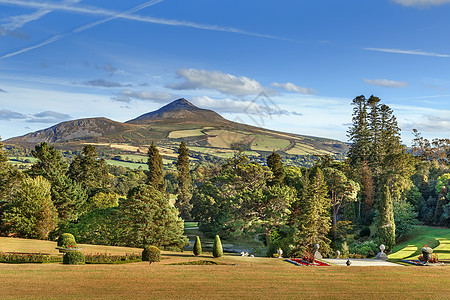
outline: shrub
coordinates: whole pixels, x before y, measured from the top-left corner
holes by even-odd
[[[63,264],[80,265],[86,264],[85,263],[85,256],[79,251],[70,251],[66,253],[65,253],[63,257]]]
[[[223,256],[223,250],[220,238],[217,234],[215,237],[215,238],[213,246],[213,250],[212,251],[213,257],[218,258],[222,256]]]
[[[141,261],[141,254],[137,254],[133,253],[134,254],[117,255],[113,255],[105,253],[97,253],[95,254],[89,254],[85,255],[85,260],[86,264],[119,264],[135,262]]]
[[[57,241],[57,246],[63,248],[75,247],[77,246],[75,238],[72,234],[68,233],[64,233],[60,235]]]
[[[344,242],[341,246],[341,254],[342,258],[348,258],[349,256],[349,248],[347,244],[347,242]]]
[[[193,252],[195,256],[201,255],[202,251],[201,242],[199,236],[196,236],[196,239],[194,245]]]
[[[155,262],[160,262],[161,260],[161,253],[159,249],[157,247],[153,246],[145,246],[143,251],[142,254],[142,261],[149,261],[150,263]]]
[[[371,232],[369,227],[364,227],[364,228],[360,230],[359,235],[361,237],[369,237],[371,233]]]
[[[364,242],[359,242],[351,244],[349,248],[350,248],[350,252],[353,254],[358,254],[364,257],[373,256],[375,256],[378,252],[379,250],[377,244],[373,241],[366,241]]]

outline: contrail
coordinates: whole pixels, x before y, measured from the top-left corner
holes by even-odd
[[[82,7],[80,6],[75,6],[52,3],[38,2],[18,0],[0,0],[0,3],[19,6],[43,9],[47,9],[64,11],[76,13],[95,15],[100,15],[131,20],[150,23],[173,26],[178,26],[187,27],[205,30],[227,32],[245,35],[287,41],[296,42],[298,41],[280,37],[258,33],[250,32],[236,28],[230,27],[225,27],[214,25],[201,24],[192,22],[169,19],[158,18],[135,15],[132,15],[126,12],[120,13],[100,8],[87,6]]]
[[[67,33],[56,35],[50,38],[45,41],[33,46],[27,47],[17,51],[10,53],[4,55],[0,57],[0,59],[3,59],[11,57],[46,45],[57,41],[63,38],[72,33],[78,33],[98,25],[112,20],[118,17],[116,16],[110,16],[110,17],[94,22],[88,24],[77,28]],[[133,13],[147,7],[154,5],[163,1],[164,0],[153,0],[144,3],[133,8],[123,12],[124,13]]]

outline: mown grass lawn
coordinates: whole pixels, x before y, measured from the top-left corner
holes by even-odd
[[[433,249],[433,253],[438,255],[439,260],[450,261],[450,228],[440,228],[425,226],[415,226],[412,232],[405,241],[401,242],[394,247],[393,253],[389,255],[389,260],[413,259],[417,259],[420,254],[421,248],[425,245],[427,245]],[[450,286],[450,279],[449,284]]]
[[[146,262],[133,263],[122,265],[90,265],[74,266],[58,264],[0,264],[0,299],[22,298],[45,299],[53,298],[74,299],[112,298],[117,299],[215,299],[219,298],[234,299],[305,299],[309,298],[342,299],[448,299],[450,294],[450,267],[297,267],[280,259],[255,257],[255,258],[226,255],[219,259],[213,259],[209,252],[195,258],[191,252],[163,252],[163,258],[161,262],[150,265]],[[54,251],[55,242],[5,238],[0,238],[0,251]],[[136,252],[137,248],[82,245],[84,253],[96,252],[119,253]],[[172,265],[197,260],[215,260],[223,265]]]

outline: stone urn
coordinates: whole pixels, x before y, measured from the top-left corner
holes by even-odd
[[[424,263],[426,263],[431,259],[431,255],[433,252],[432,248],[431,248],[426,245],[421,249],[421,250],[423,257]]]

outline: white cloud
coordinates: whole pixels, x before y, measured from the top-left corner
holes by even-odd
[[[193,104],[199,107],[213,110],[220,113],[243,113],[255,115],[292,115],[301,116],[302,113],[294,111],[290,111],[279,108],[276,104],[271,101],[259,101],[256,99],[252,101],[247,101],[235,99],[225,98],[227,99],[215,99],[205,96],[199,97],[192,97],[190,100]]]
[[[448,3],[450,3],[450,0],[392,0],[395,2],[404,6],[410,6],[408,7],[415,6],[422,7],[427,6],[440,5]]]
[[[363,49],[367,50],[380,52],[391,53],[399,54],[418,55],[423,56],[442,57],[446,58],[450,57],[450,55],[446,54],[442,54],[431,52],[427,52],[420,49],[416,50],[404,50],[400,49],[382,48],[374,48],[368,47]]]
[[[409,86],[409,83],[407,82],[400,81],[396,81],[385,79],[364,79],[364,80],[367,84],[385,87],[392,88],[397,88]]]
[[[239,77],[229,74],[223,73],[219,71],[214,71],[200,70],[191,68],[189,69],[180,69],[177,71],[177,75],[185,80],[184,82],[171,84],[167,87],[177,90],[188,90],[207,89],[216,90],[224,94],[237,96],[252,95],[256,95],[267,90],[257,81],[244,76]]]
[[[407,130],[417,129],[422,132],[437,132],[435,133],[450,132],[450,117],[443,117],[435,115],[424,115],[423,117],[412,122],[404,123],[404,129]]]
[[[270,85],[276,87],[283,89],[287,91],[293,92],[301,94],[309,94],[307,95],[315,94],[318,92],[317,91],[313,89],[304,87],[301,87],[289,82],[283,84],[275,82]]]
[[[123,102],[130,102],[132,98],[133,99],[144,100],[148,100],[158,102],[165,102],[176,99],[176,96],[172,94],[165,92],[156,92],[142,91],[136,92],[129,90],[121,90],[117,97],[113,97],[112,99],[116,101]]]

